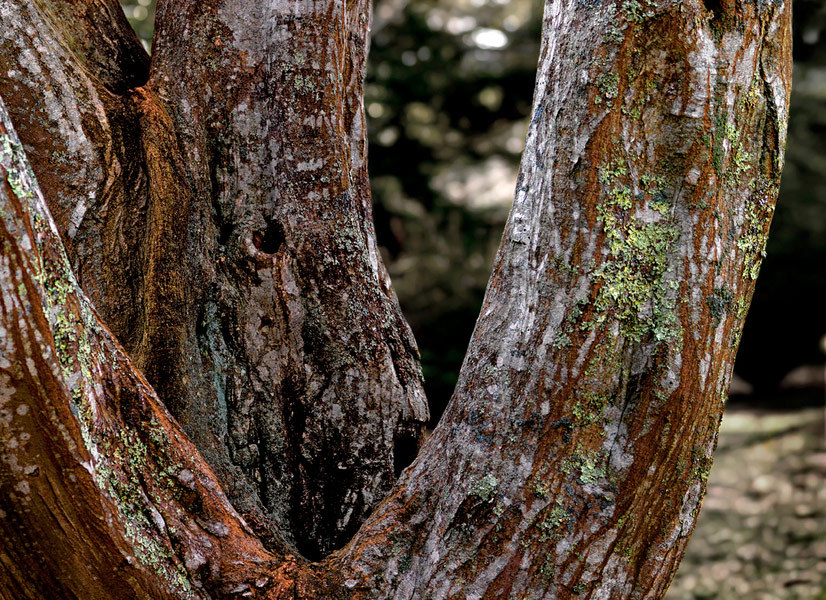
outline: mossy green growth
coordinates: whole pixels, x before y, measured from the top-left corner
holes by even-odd
[[[642,222],[631,212],[635,202],[628,179],[628,169],[621,159],[611,161],[600,170],[600,180],[606,197],[597,205],[597,213],[601,219],[609,250],[609,257],[595,270],[595,277],[601,284],[594,306],[597,316],[593,325],[603,323],[610,315],[619,320],[623,336],[639,341],[650,335],[657,341],[666,341],[676,338],[680,333],[676,312],[676,281],[669,281],[666,276],[669,269],[669,260],[680,233],[670,219],[668,211],[658,211],[664,219],[654,222]],[[658,176],[649,176],[640,180],[649,193],[641,195],[643,200],[652,191],[652,183],[660,190],[662,179]],[[656,200],[650,199],[648,204],[655,208]]]
[[[559,349],[572,346],[572,342],[570,336],[565,331],[561,331],[556,334],[552,345],[555,349]]]
[[[628,561],[632,561],[637,552],[636,548],[630,545],[626,545],[619,548],[620,554],[625,557]]]
[[[554,562],[552,561],[550,557],[547,557],[542,564],[539,570],[539,573],[543,581],[547,582],[551,582],[555,576],[556,570]]]
[[[0,134],[0,162],[6,171],[6,180],[14,193],[21,202],[26,202],[32,197],[33,193],[23,178],[23,173],[15,166],[19,161],[19,157],[23,155],[22,147],[14,141],[6,134]]]
[[[756,75],[753,79],[746,94],[742,95],[739,102],[739,108],[742,110],[752,110],[757,104],[763,96],[762,95],[763,85],[762,78]]]
[[[723,175],[724,149],[725,130],[727,123],[727,112],[722,112],[715,120],[715,133],[713,138],[712,155],[712,162],[719,180]]]
[[[692,451],[692,456],[693,472],[692,479],[698,480],[704,484],[706,483],[710,475],[713,464],[712,458],[707,456],[701,446],[696,446]]]
[[[550,487],[547,481],[538,478],[534,480],[533,493],[536,497],[544,499],[549,497],[550,493]]]
[[[626,524],[633,525],[635,519],[632,514],[625,513],[617,520],[616,524],[616,528],[619,530],[623,528]]]
[[[736,187],[743,180],[743,176],[752,168],[751,162],[753,158],[752,154],[744,150],[739,133],[733,126],[726,126],[726,139],[728,139],[731,145],[730,153],[731,157],[730,165],[725,174],[725,184],[731,188]]]
[[[496,477],[491,474],[487,474],[475,483],[471,489],[470,494],[482,502],[488,502],[494,497],[497,491],[499,483]]]
[[[551,257],[551,267],[555,270],[561,274],[571,275],[575,275],[579,268],[575,265],[568,264],[562,256],[555,255]]]

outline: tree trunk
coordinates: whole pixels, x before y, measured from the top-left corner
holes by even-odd
[[[740,333],[759,268],[782,165],[790,79],[790,5],[780,0],[711,2],[627,1],[592,6],[567,0],[548,0],[533,112],[514,203],[486,298],[451,404],[412,466],[391,486],[418,446],[427,412],[415,346],[376,250],[367,182],[362,83],[369,28],[367,1],[161,2],[151,68],[114,1],[0,0],[0,44],[2,145],[1,382],[4,504],[0,522],[0,576],[9,597],[516,598],[655,598],[663,596],[684,550],[700,506]],[[27,154],[44,194],[26,166]]]
[[[80,282],[108,324],[216,472],[233,503],[263,536],[277,530],[309,557],[320,557],[349,540],[374,503],[388,492],[406,456],[414,457],[428,416],[415,342],[398,306],[376,248],[367,181],[362,85],[369,22],[366,2],[325,4],[282,2],[265,9],[256,1],[215,3],[169,2],[160,4],[151,73],[147,84],[146,58],[115,1],[97,1],[80,22],[64,23],[52,10],[78,14],[80,5],[55,9],[45,3],[5,2],[12,46],[3,55],[3,66],[20,73],[0,87],[3,97],[18,100],[9,107],[38,174],[42,174]],[[71,42],[105,23],[104,34],[117,49],[99,60]],[[55,102],[38,103],[35,99],[48,87],[59,88]],[[55,155],[66,156],[67,170],[54,172]],[[106,23],[101,15],[117,11],[120,20]],[[100,72],[116,81],[99,81]]]

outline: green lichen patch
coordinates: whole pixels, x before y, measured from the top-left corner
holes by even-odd
[[[580,426],[587,426],[597,423],[601,420],[602,412],[609,403],[611,399],[608,397],[589,390],[576,391],[577,400],[572,410],[574,424]]]
[[[672,198],[667,192],[665,188],[665,177],[661,175],[652,176],[644,173],[640,178],[640,184],[642,189],[642,193],[649,199],[650,206],[664,217],[669,218],[672,208]]]
[[[11,188],[13,193],[23,202],[27,201],[32,197],[33,193],[26,181],[23,173],[18,167],[23,151],[21,146],[17,143],[7,134],[0,134],[0,162],[6,171],[6,180]]]
[[[560,349],[572,346],[572,342],[569,334],[563,331],[561,331],[556,334],[552,346],[556,349]]]
[[[535,477],[533,482],[532,491],[534,495],[538,498],[545,499],[549,497],[551,492],[550,488],[549,481],[546,473],[545,477]]]
[[[624,39],[623,29],[619,25],[616,6],[612,4],[606,7],[606,18],[604,40],[607,44],[614,44],[618,45],[622,43]]]
[[[600,73],[595,79],[595,85],[600,93],[594,99],[595,104],[601,104],[604,100],[610,103],[613,99],[617,97],[619,92],[619,74],[615,72]]]
[[[607,205],[625,210],[631,209],[633,199],[630,187],[624,182],[628,172],[627,166],[623,160],[616,160],[610,162],[599,170],[599,179],[608,197]],[[604,206],[599,208],[604,211]]]
[[[764,84],[762,78],[756,73],[745,93],[741,93],[738,102],[738,108],[740,113],[750,113],[756,108],[763,103],[764,98],[763,95]],[[738,88],[738,93],[742,91]]]
[[[470,490],[470,495],[482,502],[488,502],[496,495],[499,483],[496,477],[491,474],[487,474],[476,482]]]
[[[596,453],[592,453],[583,457],[580,467],[580,480],[585,484],[589,484],[593,485],[597,484],[599,480],[607,476],[607,470],[601,456]]]
[[[654,8],[656,7],[656,3],[652,0],[624,0],[622,3],[622,11],[628,20],[635,23],[641,23],[646,19],[654,16]]]
[[[704,484],[706,483],[710,474],[713,463],[713,459],[709,456],[707,454],[703,446],[696,443],[692,450],[691,463],[692,461],[692,480],[698,480]]]
[[[606,464],[606,458],[604,451],[583,451],[581,446],[578,446],[577,451],[562,462],[561,471],[578,479],[581,484],[588,485],[596,485],[603,479],[607,478],[608,474]]]
[[[740,133],[733,123],[729,122],[727,111],[722,111],[715,121],[714,138],[712,153],[712,162],[719,179],[729,188],[734,188],[743,183],[744,176],[753,168],[753,155],[744,149],[744,144],[740,137]]]
[[[600,285],[597,297],[593,304],[596,316],[592,322],[584,324],[584,328],[592,328],[612,316],[620,322],[621,332],[627,338],[638,341],[650,336],[657,341],[672,340],[680,334],[676,312],[676,282],[665,277],[670,267],[669,260],[679,236],[679,231],[671,221],[669,210],[660,210],[659,204],[667,202],[667,198],[658,195],[663,189],[663,177],[649,175],[640,179],[644,192],[634,197],[624,159],[611,161],[601,169],[599,178],[604,194],[597,208],[609,250],[607,259],[593,273]],[[644,208],[645,204],[657,210],[663,218],[653,222],[641,221],[631,210],[636,207]]]
[[[737,240],[737,247],[744,253],[744,264],[743,277],[752,280],[756,280],[764,257],[770,222],[774,211],[774,201],[778,192],[778,184],[759,176],[752,184],[752,193],[745,205],[744,226],[743,232]]]
[[[540,541],[544,542],[561,538],[566,532],[569,526],[573,523],[574,519],[573,513],[564,507],[561,500],[558,500],[542,513],[538,521],[537,526]]]
[[[604,229],[609,238],[610,258],[597,269],[595,276],[602,284],[594,307],[602,314],[597,318],[598,322],[612,313],[620,322],[623,335],[638,342],[650,334],[657,342],[673,339],[679,334],[675,305],[674,282],[666,280],[665,275],[669,267],[668,256],[678,237],[677,229],[667,224],[655,223],[641,224],[632,216],[624,226],[611,212],[604,212],[603,217]]]

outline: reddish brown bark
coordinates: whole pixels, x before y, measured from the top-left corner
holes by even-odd
[[[362,83],[369,24],[367,4],[291,4],[289,9],[263,8],[256,2],[160,3],[151,80],[145,85],[147,60],[114,0],[97,2],[71,23],[66,16],[74,8],[10,2],[8,35],[0,63],[16,74],[0,84],[35,167],[41,176],[80,281],[105,320],[214,469],[234,504],[266,538],[276,528],[309,556],[320,556],[345,543],[390,486],[401,466],[397,457],[416,453],[427,415],[417,351],[376,249],[367,182]],[[74,42],[100,35],[118,50]],[[44,102],[37,100],[45,88],[57,91]]]
[[[453,400],[416,461],[342,550],[373,505],[390,489],[398,444],[415,445],[426,415],[415,349],[375,249],[366,179],[361,85],[369,24],[362,2],[162,2],[148,84],[143,58],[112,3],[98,2],[73,21],[62,8],[8,0],[0,63],[12,75],[0,82],[2,135],[1,386],[0,485],[9,499],[0,518],[0,577],[14,597],[88,597],[437,598],[651,598],[663,596],[689,538],[702,497],[739,335],[761,259],[782,164],[790,78],[790,6],[778,2],[609,2],[598,7],[560,0],[547,3],[534,107],[516,197],[486,298]],[[45,200],[26,167],[26,153],[41,181]]]

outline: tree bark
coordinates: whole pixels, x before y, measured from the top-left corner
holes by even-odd
[[[435,432],[390,499],[381,505],[350,546],[348,557],[370,578],[362,598],[379,597],[386,580],[415,598],[659,598],[665,594],[695,524],[710,467],[739,338],[763,253],[782,167],[790,85],[790,7],[781,3],[733,2],[713,9],[701,2],[628,2],[596,8],[574,1],[546,3],[543,43],[533,110],[514,201],[492,277],[453,399]]]
[[[375,248],[370,212],[361,90],[369,22],[366,2],[162,2],[151,68],[110,2],[91,2],[82,18],[68,19],[69,6],[2,0],[1,66],[11,74],[0,82],[2,135],[2,398],[0,485],[10,500],[0,520],[0,574],[14,597],[52,597],[479,598],[655,598],[665,595],[699,511],[740,333],[762,256],[782,166],[790,80],[790,5],[780,0],[716,3],[642,0],[591,5],[565,0],[547,1],[533,114],[511,215],[455,395],[438,427],[391,491],[392,479],[416,449],[426,414],[416,350]],[[46,195],[41,197],[11,127],[13,119]],[[352,533],[389,489],[389,494],[356,533]]]
[[[18,72],[0,91],[15,101],[10,109],[38,174],[42,174],[81,283],[103,317],[219,476],[232,501],[263,536],[277,530],[308,556],[319,557],[344,544],[417,451],[428,415],[415,341],[402,315],[376,248],[367,180],[362,84],[370,18],[366,2],[322,4],[283,2],[264,9],[259,2],[169,2],[159,4],[152,73],[146,74],[146,58],[115,1],[97,1],[79,22],[65,25],[49,4],[7,1],[10,45],[2,65]],[[75,51],[74,38],[90,37],[97,26],[113,46],[100,60]],[[39,105],[35,97],[54,80],[62,103]],[[69,156],[66,172],[54,172],[55,151]],[[117,10],[120,21],[102,19]],[[65,133],[67,120],[77,125]]]
[[[202,458],[104,325],[75,281],[57,230],[31,172],[4,105],[0,101],[0,196],[2,200],[0,304],[0,330],[3,350],[0,360],[0,439],[4,448],[0,480],[4,499],[0,516],[0,595],[5,598],[165,598],[207,597],[202,581],[220,573],[231,578],[217,587],[232,585],[232,577],[270,558],[231,506]],[[190,573],[200,573],[194,589]]]

